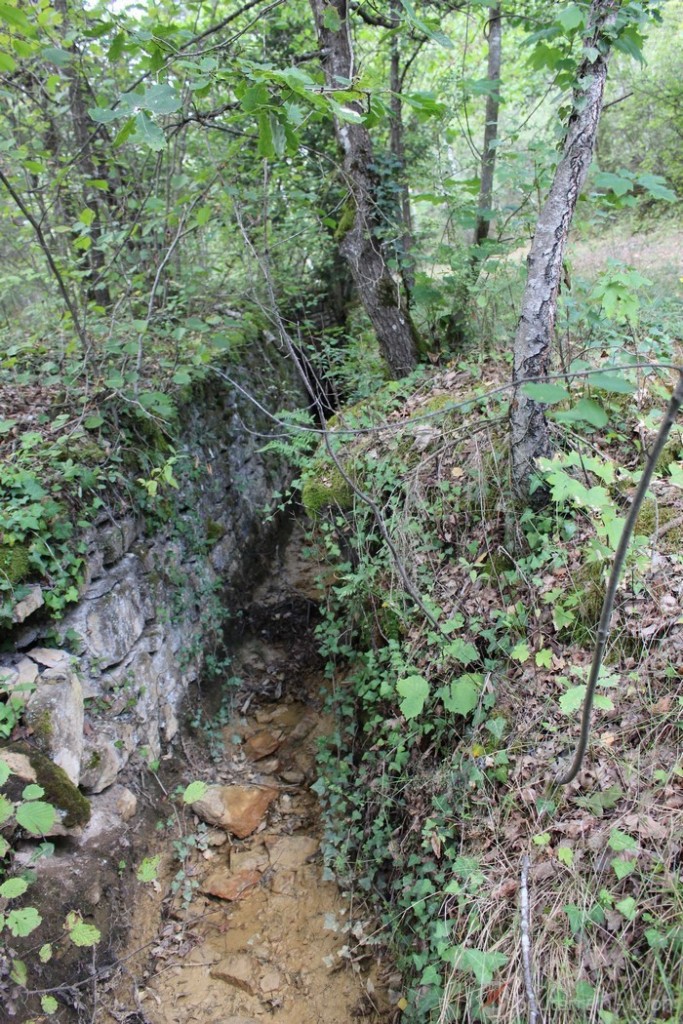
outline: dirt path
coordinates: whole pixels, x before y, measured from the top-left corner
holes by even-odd
[[[129,949],[149,944],[146,955],[134,957],[128,965],[128,975],[103,1004],[97,1021],[124,1024],[252,1024],[268,1019],[280,1024],[377,1024],[388,1019],[389,1007],[363,922],[355,920],[334,883],[323,880],[318,802],[310,787],[315,778],[315,755],[319,736],[332,727],[321,708],[322,675],[306,619],[312,597],[310,570],[299,561],[295,546],[290,546],[277,579],[259,589],[231,668],[242,681],[237,697],[237,711],[223,730],[224,755],[214,764],[200,745],[186,739],[185,752],[191,764],[190,775],[214,785],[256,787],[274,797],[255,832],[243,840],[188,822],[205,846],[185,861],[186,875],[197,890],[188,908],[166,894],[178,866],[168,851],[169,840],[156,851],[163,856],[158,891],[145,886],[135,906]]]

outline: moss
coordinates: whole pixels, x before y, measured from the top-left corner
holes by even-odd
[[[379,282],[377,292],[379,301],[382,306],[389,307],[397,307],[397,284],[387,275],[382,278]]]
[[[585,564],[576,574],[574,593],[579,599],[576,603],[576,619],[583,632],[589,631],[585,639],[588,645],[594,642],[594,631],[598,625],[604,601],[606,585],[605,579],[604,562],[594,561]],[[583,634],[580,629],[581,635],[574,635],[575,642],[582,643]]]
[[[37,743],[41,746],[47,745],[51,739],[53,734],[53,728],[50,714],[47,709],[43,709],[40,714],[36,719],[31,721],[31,727],[33,735]]]
[[[636,522],[635,535],[655,540],[655,544],[659,550],[669,553],[680,552],[683,545],[683,524],[664,530],[667,525],[681,516],[680,510],[672,506],[664,506],[651,499],[645,499]],[[661,530],[661,536],[657,536]]]
[[[347,511],[352,508],[354,495],[352,489],[335,466],[318,461],[312,468],[312,474],[302,487],[302,504],[309,517],[314,518],[319,515],[326,507],[335,506]]]
[[[67,829],[85,826],[90,819],[91,811],[90,803],[87,799],[71,781],[65,771],[54,763],[50,758],[24,743],[11,744],[8,748],[26,756],[35,772],[37,781],[44,791],[43,801],[51,804],[63,814],[62,823]]]
[[[13,584],[21,582],[29,576],[30,570],[29,548],[24,544],[0,545],[0,576],[5,577]]]
[[[350,198],[345,203],[342,208],[341,216],[334,231],[334,239],[337,243],[341,242],[349,231],[353,228],[356,218],[356,207]]]
[[[217,543],[225,536],[226,528],[223,524],[208,517],[205,523],[205,533],[207,542],[211,545],[215,545]]]
[[[84,767],[84,771],[90,771],[96,768],[100,763],[102,759],[101,755],[99,751],[95,750],[91,754],[87,762]]]

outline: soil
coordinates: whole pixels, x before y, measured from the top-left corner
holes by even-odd
[[[357,918],[333,881],[325,879],[320,847],[321,827],[317,797],[310,788],[316,777],[315,758],[319,737],[333,727],[324,710],[324,681],[313,638],[317,597],[311,568],[301,561],[296,543],[290,544],[270,580],[258,590],[233,640],[230,671],[241,683],[229,691],[233,714],[220,732],[214,726],[208,742],[201,729],[184,736],[185,783],[196,779],[223,786],[274,787],[277,795],[254,833],[242,841],[215,828],[208,829],[186,810],[183,831],[201,838],[200,847],[185,860],[183,882],[194,889],[191,901],[183,906],[182,894],[169,892],[180,865],[172,850],[177,825],[146,852],[162,858],[157,882],[133,889],[131,926],[118,970],[100,989],[95,1024],[250,1024],[267,1019],[280,1024],[378,1024],[389,1019],[392,1012],[368,924]],[[214,719],[225,718],[225,691],[205,695]]]

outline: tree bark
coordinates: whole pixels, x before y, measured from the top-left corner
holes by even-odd
[[[401,93],[402,87],[401,64],[400,60],[401,52],[398,30],[401,23],[402,6],[399,0],[391,0],[391,21],[394,32],[391,41],[390,70],[390,99],[391,111],[390,134],[390,151],[394,158],[398,180],[398,213],[402,229],[399,247],[400,270],[408,302],[415,283],[414,265],[411,256],[413,244],[413,228],[410,196],[405,174],[405,151]]]
[[[417,364],[417,334],[411,320],[399,282],[395,281],[387,267],[378,236],[380,226],[375,198],[376,184],[371,168],[373,161],[372,141],[364,125],[335,118],[335,134],[343,153],[343,171],[350,194],[349,201],[353,206],[351,223],[340,242],[340,252],[348,263],[362,303],[373,325],[381,351],[393,376],[399,378],[408,374]],[[327,88],[333,90],[349,88],[354,77],[354,59],[346,0],[310,0],[316,27]],[[328,27],[332,19],[324,13],[332,10],[338,15],[340,28],[336,31]],[[346,106],[362,115],[362,108],[358,102],[346,102]]]
[[[595,61],[584,60],[578,71],[571,113],[562,154],[550,191],[539,216],[527,263],[528,273],[513,350],[513,397],[510,414],[510,434],[513,489],[522,500],[528,500],[536,458],[549,455],[551,449],[545,406],[526,395],[522,387],[525,380],[544,378],[548,373],[563,260],[569,230],[580,192],[586,178],[594,150],[608,68],[609,46],[601,30],[615,12],[615,0],[592,0],[584,45],[600,51]],[[543,490],[537,493],[533,504],[540,504],[544,497]]]
[[[481,166],[481,176],[476,225],[474,235],[474,243],[477,247],[488,238],[491,218],[493,186],[496,158],[496,146],[498,135],[500,92],[502,25],[500,4],[490,6],[488,26],[488,49],[487,78],[490,84],[486,102],[485,125]]]

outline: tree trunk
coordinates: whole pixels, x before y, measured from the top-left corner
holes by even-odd
[[[391,40],[390,77],[390,98],[391,112],[390,135],[390,150],[395,162],[398,188],[398,213],[402,230],[399,246],[400,270],[408,301],[415,282],[414,267],[411,255],[413,243],[413,230],[409,191],[405,174],[405,152],[401,94],[402,86],[400,61],[401,51],[398,30],[400,26],[402,6],[400,0],[391,0],[391,23],[395,30]]]
[[[528,272],[519,321],[514,342],[513,377],[514,391],[510,414],[512,481],[516,495],[528,501],[535,460],[550,453],[550,440],[544,406],[526,395],[521,385],[525,380],[543,378],[548,372],[563,259],[569,230],[580,192],[586,178],[594,149],[607,74],[609,51],[602,29],[614,11],[614,0],[592,0],[585,48],[602,49],[594,61],[584,60],[578,71],[572,110],[562,153],[550,191],[539,216],[527,264]],[[539,504],[544,496],[541,490],[533,504]]]
[[[362,303],[373,325],[381,351],[393,376],[399,378],[406,375],[415,367],[417,360],[417,336],[398,282],[394,280],[386,264],[377,234],[380,225],[376,211],[376,183],[372,171],[373,151],[369,133],[363,125],[335,118],[335,134],[343,153],[343,171],[350,194],[349,201],[353,205],[351,225],[340,241],[340,252],[348,263]],[[318,35],[321,57],[328,89],[337,90],[349,87],[354,77],[354,59],[346,0],[310,0]],[[331,10],[337,13],[340,27],[337,31],[329,27]],[[363,112],[360,104],[347,102],[346,106],[359,113]]]
[[[485,126],[481,167],[481,178],[476,225],[474,235],[474,243],[477,247],[488,238],[491,218],[493,186],[496,158],[496,145],[498,137],[498,129],[500,98],[501,52],[502,26],[500,4],[490,6],[488,26],[488,57],[487,76],[490,86],[486,101]]]

